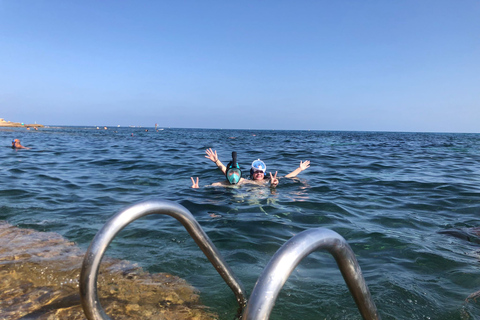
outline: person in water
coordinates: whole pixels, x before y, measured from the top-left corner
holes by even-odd
[[[274,175],[270,172],[268,178],[266,175],[266,166],[264,162],[258,159],[253,161],[251,166],[249,179],[242,178],[240,177],[237,183],[233,183],[238,185],[247,184],[252,184],[263,185],[269,182],[271,187],[275,187],[278,185],[279,181],[277,177],[277,170]],[[227,175],[227,168],[218,158],[217,152],[210,149],[206,149],[206,158],[209,159],[216,164],[219,169],[223,172],[223,174]],[[305,162],[300,161],[300,166],[296,169],[290,173],[284,177],[291,178],[296,177],[299,173],[307,169],[310,165],[310,160],[303,161]],[[227,186],[233,184],[229,181],[223,181],[212,184],[212,186]],[[192,182],[192,188],[199,188],[199,179],[197,176],[196,182],[192,176],[191,178]]]
[[[13,139],[12,142],[12,149],[31,149],[29,148],[21,145],[21,144],[19,139]]]

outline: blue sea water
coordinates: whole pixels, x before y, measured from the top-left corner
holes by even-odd
[[[51,127],[34,130],[0,128],[0,210],[0,219],[23,228],[57,232],[86,249],[97,232],[110,217],[127,206],[144,200],[163,199],[175,201],[190,210],[249,293],[269,260],[282,244],[303,230],[319,227],[329,228],[343,235],[355,253],[382,319],[477,319],[480,315],[480,301],[466,298],[480,289],[480,231],[473,229],[480,226],[480,134],[242,130],[187,129],[165,129],[157,132],[150,128],[117,128]],[[237,307],[234,295],[180,224],[171,217],[155,215],[137,220],[122,231],[110,245],[106,255],[136,262],[150,272],[168,272],[186,279],[199,290],[202,302],[218,314],[220,319],[234,319]],[[284,285],[270,319],[362,319],[333,258],[325,252],[315,252],[302,261]],[[223,163],[229,162],[231,151],[237,151],[240,167],[246,174],[252,161],[260,157],[267,165],[267,170],[283,176],[297,168],[301,160],[311,160],[311,167],[294,179],[281,178],[278,188],[251,186],[228,188],[207,186],[226,179],[212,162],[204,157],[206,148],[216,149]],[[18,138],[31,150],[13,150],[9,147],[13,138]],[[200,189],[192,189],[190,177],[200,177]]]

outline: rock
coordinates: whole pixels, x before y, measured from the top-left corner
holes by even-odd
[[[0,221],[0,288],[0,313],[5,320],[26,319],[86,319],[80,302],[79,291],[79,276],[84,254],[75,244],[66,240],[58,234],[49,232],[44,233],[28,229],[21,229]],[[114,319],[170,319],[174,320],[199,319],[214,319],[219,318],[200,303],[196,290],[183,279],[169,274],[150,274],[131,262],[104,257],[98,277],[98,294],[103,307],[108,315]]]

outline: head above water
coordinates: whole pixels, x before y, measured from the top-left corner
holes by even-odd
[[[239,166],[237,162],[237,154],[236,152],[232,152],[232,161],[230,161],[226,167],[226,171],[225,173],[226,177],[230,184],[236,184],[240,181],[241,177],[242,174]]]
[[[258,159],[254,161],[253,161],[251,166],[250,173],[250,174],[254,181],[255,180],[259,180],[264,179],[266,170],[266,166],[264,162],[259,159]]]

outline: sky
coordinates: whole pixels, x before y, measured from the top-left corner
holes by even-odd
[[[51,125],[112,126],[134,126],[192,128],[439,132],[480,132],[480,0],[379,0],[351,1],[311,0],[211,1],[207,0],[177,1],[128,1],[0,0],[0,117],[10,121]]]

